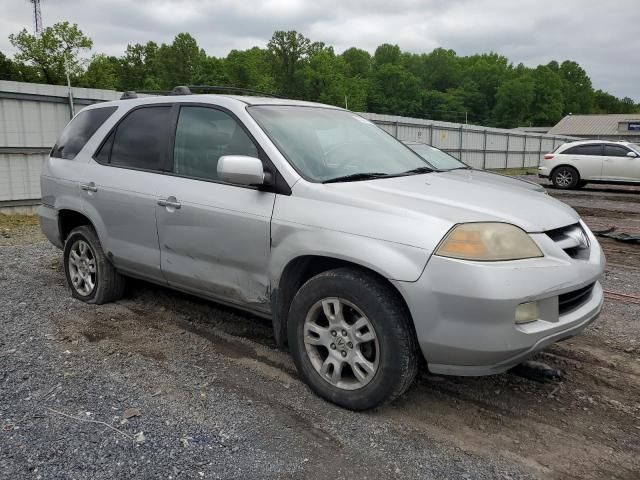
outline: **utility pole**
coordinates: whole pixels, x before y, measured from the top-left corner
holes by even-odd
[[[64,56],[65,62],[65,70],[67,82],[70,113],[71,118],[75,117],[75,112],[73,92],[72,90],[70,78],[69,69],[68,52],[65,52]]]

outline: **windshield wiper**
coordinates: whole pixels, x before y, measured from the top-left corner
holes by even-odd
[[[367,173],[356,173],[338,177],[323,181],[323,183],[330,183],[345,182],[356,181],[394,176],[389,174],[377,172],[369,172]]]
[[[468,170],[473,168],[469,166],[463,166],[461,167],[457,167],[450,169],[449,169],[445,171],[449,171],[456,170],[464,169]]]
[[[430,167],[423,166],[414,169],[403,172],[405,174],[416,174],[427,173],[435,171],[434,169]]]

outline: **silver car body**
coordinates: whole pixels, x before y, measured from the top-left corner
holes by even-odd
[[[324,184],[306,181],[297,173],[246,110],[249,104],[315,105],[310,103],[266,98],[207,95],[116,101],[89,107],[119,106],[117,111],[100,127],[73,161],[49,157],[42,173],[43,205],[40,210],[42,229],[53,244],[62,247],[59,213],[64,210],[81,213],[93,223],[105,252],[120,272],[239,307],[269,318],[275,315],[274,303],[285,268],[300,257],[311,256],[337,259],[370,269],[392,282],[408,305],[422,352],[432,372],[459,375],[482,375],[504,371],[550,343],[577,334],[599,314],[604,297],[599,281],[606,260],[596,239],[572,208],[544,194],[522,187],[519,182],[496,182],[494,176],[472,171],[441,172],[357,182]],[[216,182],[201,181],[168,174],[132,170],[99,164],[91,157],[112,127],[136,105],[194,102],[224,107],[242,121],[290,187],[290,196]],[[433,255],[438,245],[454,225],[467,222],[505,222],[518,226],[530,235],[545,256],[519,261],[479,262],[452,259]],[[541,309],[539,320],[522,325],[514,324],[514,311],[519,304],[536,300]],[[562,313],[558,300],[582,288],[586,293],[569,311]]]

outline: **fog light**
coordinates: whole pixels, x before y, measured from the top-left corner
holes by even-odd
[[[515,324],[523,324],[532,322],[538,320],[539,315],[537,302],[529,302],[520,304],[516,309],[515,314]]]

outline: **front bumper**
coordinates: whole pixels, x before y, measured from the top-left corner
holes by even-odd
[[[430,370],[434,373],[458,375],[484,375],[502,372],[516,365],[527,357],[554,342],[576,335],[599,315],[603,302],[603,290],[598,280],[604,271],[605,259],[599,244],[591,232],[583,225],[589,239],[589,258],[579,260],[572,258],[544,233],[531,234],[546,255],[542,258],[505,262],[472,262],[432,256],[419,280],[415,282],[394,282],[406,300],[413,318],[419,343]],[[593,289],[578,305],[560,314],[558,306],[558,296],[578,289],[594,283]],[[515,323],[515,310],[520,303],[538,301],[539,319],[533,322],[519,325]]]

